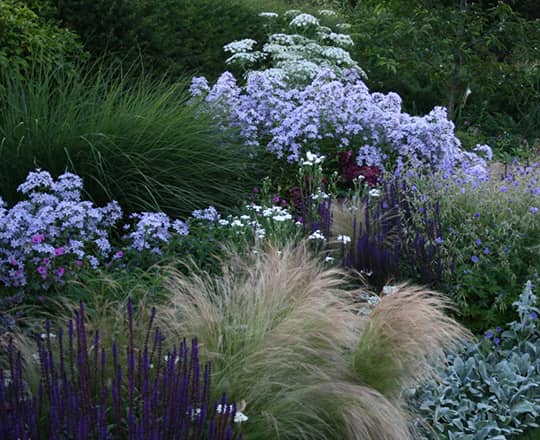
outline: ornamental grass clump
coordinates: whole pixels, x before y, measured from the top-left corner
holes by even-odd
[[[455,322],[441,313],[446,304],[442,299],[429,293],[403,287],[404,300],[397,294],[383,299],[371,318],[362,316],[360,312],[370,306],[361,299],[366,297],[366,291],[351,288],[350,280],[342,269],[324,269],[319,260],[311,256],[306,243],[297,246],[289,245],[279,248],[255,248],[252,254],[229,253],[224,259],[220,276],[194,271],[187,275],[172,271],[168,283],[171,295],[168,302],[158,307],[158,320],[165,324],[163,328],[174,335],[189,338],[197,334],[202,353],[212,359],[214,383],[218,389],[227,389],[232,400],[244,402],[251,419],[243,427],[243,434],[252,439],[390,439],[401,440],[413,438],[408,426],[408,416],[402,409],[398,390],[400,385],[429,376],[432,371],[430,353],[436,349],[434,360],[440,360],[439,347],[450,347],[467,333]],[[378,377],[372,372],[378,357],[397,368],[386,368],[391,377]],[[357,359],[362,351],[371,361],[364,374],[364,367]],[[375,345],[379,339],[388,351],[382,354]],[[410,352],[399,347],[403,342]]]
[[[20,345],[11,340],[0,356],[5,368],[0,368],[0,439],[54,439],[67,438],[78,440],[91,438],[102,439],[202,439],[229,440],[242,438],[234,426],[235,421],[246,419],[224,395],[217,402],[210,399],[211,364],[201,365],[199,359],[199,345],[195,338],[190,347],[184,338],[167,353],[164,349],[163,333],[153,326],[154,309],[141,346],[135,346],[135,333],[139,331],[135,326],[131,301],[127,305],[128,325],[128,342],[126,348],[113,343],[111,349],[104,347],[99,330],[89,333],[85,324],[85,312],[82,303],[74,321],[70,321],[66,329],[60,328],[53,333],[50,323],[45,324],[45,332],[37,337],[37,353],[30,355],[34,350],[19,339]]]
[[[16,188],[30,170],[40,167],[56,176],[68,170],[81,176],[85,182],[85,190],[96,204],[116,200],[127,213],[139,211],[163,211],[176,217],[189,214],[193,209],[210,204],[223,208],[232,206],[242,199],[250,179],[246,166],[248,156],[231,132],[218,129],[213,120],[194,103],[189,103],[190,96],[185,83],[180,80],[174,84],[142,77],[134,79],[132,75],[116,71],[100,71],[87,74],[67,72],[61,68],[35,68],[24,77],[7,69],[0,74],[0,88],[3,98],[0,102],[0,192],[9,204],[17,202]]]
[[[443,365],[445,360],[444,348],[455,348],[460,346],[460,342],[470,337],[470,333],[456,324],[455,320],[446,315],[452,307],[448,299],[443,295],[424,288],[401,284],[392,288],[391,293],[383,297],[365,324],[361,337],[353,356],[353,369],[367,385],[387,396],[398,396],[404,388],[416,383],[420,383],[437,375],[433,365]]]

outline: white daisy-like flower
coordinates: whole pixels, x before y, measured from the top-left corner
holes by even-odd
[[[272,217],[274,221],[283,222],[292,219],[292,217],[290,214],[286,213],[284,214],[279,214]]]
[[[381,191],[378,189],[373,188],[373,189],[370,190],[368,194],[369,194],[370,197],[380,197],[381,195]]]

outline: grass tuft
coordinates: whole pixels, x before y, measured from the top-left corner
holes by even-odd
[[[452,308],[449,301],[441,294],[420,287],[402,284],[390,295],[383,297],[365,324],[360,341],[355,351],[353,359],[353,369],[362,383],[390,397],[397,397],[404,387],[436,377],[435,367],[445,361],[445,350],[456,348],[461,341],[473,336],[445,313]]]
[[[234,142],[234,134],[222,132],[211,118],[195,105],[190,104],[186,80],[173,84],[140,77],[136,79],[117,71],[100,71],[85,75],[39,67],[25,77],[7,70],[0,73],[0,91],[4,98],[0,102],[0,190],[5,200],[12,203],[17,199],[16,188],[30,170],[40,167],[56,176],[68,169],[84,178],[85,187],[93,201],[103,203],[115,199],[129,212],[144,210],[162,210],[176,216],[189,213],[194,209],[212,204],[221,208],[235,205],[249,187],[246,181],[247,152]]]

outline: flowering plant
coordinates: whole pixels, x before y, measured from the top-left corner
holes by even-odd
[[[112,202],[103,207],[94,207],[90,201],[81,201],[82,179],[74,174],[66,173],[54,180],[48,172],[39,170],[29,173],[25,182],[19,186],[18,191],[27,198],[7,210],[0,198],[0,284],[9,287],[20,288],[26,286],[40,290],[47,289],[52,283],[61,283],[68,272],[73,272],[86,265],[96,268],[112,255],[112,248],[109,238],[110,229],[122,216],[122,212],[117,202]]]
[[[263,74],[273,78],[277,78],[291,84],[306,84],[313,80],[322,69],[330,69],[340,76],[344,68],[352,69],[365,79],[365,73],[351,57],[347,49],[353,45],[353,41],[349,35],[332,30],[331,25],[336,14],[330,10],[323,10],[319,11],[318,17],[295,10],[289,10],[281,17],[275,13],[264,13],[260,14],[268,21],[268,29],[275,29],[280,31],[270,34],[267,43],[263,45],[261,50],[254,50],[257,43],[254,39],[246,39],[232,42],[224,46],[224,50],[232,55],[225,62],[230,65],[240,65],[245,69],[253,70],[257,66],[262,69]]]
[[[312,81],[304,86],[296,86],[258,71],[248,73],[245,86],[239,86],[232,74],[225,72],[212,87],[204,78],[194,78],[191,89],[193,96],[203,100],[209,110],[226,125],[238,128],[245,144],[253,149],[253,154],[262,153],[261,148],[280,158],[285,158],[291,163],[300,161],[307,151],[318,152],[332,158],[338,150],[353,150],[357,166],[377,167],[382,174],[392,172],[400,174],[411,168],[430,171],[439,170],[451,172],[464,168],[471,175],[484,176],[486,172],[486,163],[482,156],[489,157],[490,151],[488,146],[479,146],[476,152],[464,151],[444,108],[438,106],[425,116],[413,116],[401,111],[401,99],[396,93],[371,93],[357,72],[345,69],[341,78],[329,69],[321,69]]]
[[[483,331],[486,327],[511,320],[516,316],[510,305],[517,299],[512,293],[519,291],[520,285],[538,272],[537,262],[540,257],[540,223],[538,219],[540,204],[540,167],[537,163],[525,166],[516,163],[505,170],[493,170],[483,178],[471,180],[460,174],[437,174],[431,180],[410,178],[411,191],[406,194],[410,209],[409,217],[416,224],[425,217],[440,222],[437,234],[431,235],[429,241],[437,246],[442,264],[442,288],[449,292],[460,306],[461,316],[475,331]]]
[[[138,332],[134,324],[132,302],[128,300],[128,329],[129,337],[127,347],[120,347],[114,341],[111,349],[104,347],[103,337],[98,330],[92,334],[86,328],[84,308],[82,302],[74,323],[70,321],[67,329],[60,328],[53,333],[49,321],[45,326],[45,332],[37,336],[37,353],[29,359],[25,358],[31,351],[22,353],[12,340],[9,344],[3,359],[7,358],[7,369],[0,368],[0,438],[45,439],[68,437],[77,440],[92,438],[103,440],[127,438],[133,440],[153,438],[174,439],[200,439],[229,440],[242,438],[234,424],[248,420],[224,394],[220,403],[211,401],[210,364],[200,365],[198,341],[193,340],[190,348],[184,339],[168,353],[163,350],[164,335],[152,325],[156,314],[153,308],[143,345],[137,348],[135,340]],[[39,368],[39,383],[32,383],[30,370]]]

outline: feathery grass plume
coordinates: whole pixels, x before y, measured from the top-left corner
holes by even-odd
[[[378,439],[405,440],[411,438],[407,425],[407,416],[397,404],[376,390],[358,382],[351,372],[350,353],[358,342],[361,317],[355,312],[354,299],[362,292],[348,289],[346,272],[339,269],[324,270],[319,262],[310,255],[305,243],[295,247],[291,245],[280,248],[255,249],[252,255],[229,254],[223,263],[222,277],[196,271],[188,275],[172,272],[168,283],[171,293],[169,302],[158,307],[158,319],[165,331],[187,338],[196,334],[203,354],[211,359],[213,367],[213,379],[216,389],[225,387],[233,400],[246,402],[250,418],[243,428],[246,437],[252,439]]]
[[[186,214],[202,206],[211,205],[221,208],[232,206],[247,193],[249,176],[246,170],[247,151],[236,142],[234,133],[223,129],[191,99],[186,82],[181,79],[173,84],[111,70],[88,73],[68,72],[60,68],[36,67],[24,77],[8,70],[0,72],[0,88],[3,98],[0,102],[0,185],[2,196],[11,204],[17,199],[16,188],[30,170],[40,167],[56,176],[68,170],[82,176],[85,188],[94,202],[100,204],[116,199],[127,212],[144,211],[164,211],[175,216]]]
[[[366,320],[359,343],[354,351],[353,362],[353,369],[361,383],[391,398],[397,398],[401,390],[412,383],[420,382],[436,376],[435,367],[445,360],[445,350],[455,348],[462,340],[473,337],[467,330],[446,314],[452,306],[443,295],[418,286],[401,284],[389,295],[383,297],[373,312]]]

